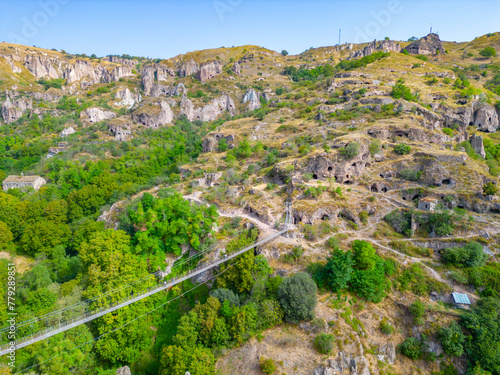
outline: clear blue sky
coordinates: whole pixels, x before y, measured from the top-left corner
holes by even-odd
[[[95,54],[101,56],[126,53],[133,55],[167,58],[186,52],[215,47],[253,44],[279,51],[285,49],[294,54],[302,52],[310,47],[329,46],[337,44],[339,39],[339,29],[342,29],[341,42],[364,42],[388,36],[396,40],[406,40],[413,35],[418,37],[428,34],[432,22],[434,32],[439,32],[442,40],[455,41],[467,41],[489,32],[500,31],[500,0],[398,0],[381,1],[373,0],[207,0],[0,0],[0,41],[15,42],[47,48],[63,49],[71,53]]]

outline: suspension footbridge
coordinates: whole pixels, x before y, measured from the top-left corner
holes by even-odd
[[[250,250],[265,244],[282,235],[288,232],[290,226],[286,225],[284,230],[276,231],[270,234],[248,246],[205,264],[184,272],[166,281],[157,281],[156,285],[150,287],[139,293],[109,304],[104,307],[93,309],[90,304],[107,295],[99,296],[92,300],[84,301],[61,310],[47,314],[47,315],[19,323],[12,327],[8,327],[0,330],[0,334],[4,337],[13,330],[18,333],[20,328],[26,328],[36,325],[43,320],[46,321],[53,321],[46,328],[24,336],[13,341],[0,345],[0,357],[11,352],[48,338],[65,331],[98,318],[172,287],[184,281],[206,272],[227,262]],[[73,310],[84,311],[71,319],[65,319],[62,317]],[[187,260],[197,256],[201,254],[197,254]],[[287,217],[289,212],[287,209]],[[123,288],[119,290],[123,292]],[[143,279],[136,281],[139,282]]]

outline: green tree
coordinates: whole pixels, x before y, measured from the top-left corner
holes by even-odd
[[[356,268],[364,270],[371,269],[375,266],[375,264],[379,258],[376,254],[375,250],[370,242],[363,240],[354,240],[352,246],[354,254],[354,259]]]
[[[487,47],[486,47],[478,53],[481,55],[481,56],[487,58],[494,57],[498,54],[497,53],[494,47],[490,46],[489,46]]]
[[[220,301],[221,305],[224,301],[228,300],[231,305],[240,306],[240,301],[239,296],[232,291],[228,289],[224,288],[219,288],[214,290],[209,294],[213,297],[217,298]]]
[[[359,154],[359,144],[355,142],[351,142],[348,144],[338,152],[345,158],[349,160],[354,158],[355,157]]]
[[[278,292],[278,299],[284,311],[285,319],[292,322],[298,322],[302,320],[310,320],[314,318],[314,309],[316,305],[316,298],[317,286],[308,274],[301,272],[286,278],[280,286]]]
[[[66,245],[70,239],[71,231],[68,225],[57,223],[50,221],[39,221],[27,225],[24,230],[21,240],[23,250],[30,254],[34,254],[40,252],[50,255],[51,252],[54,247],[60,245]]]
[[[487,256],[483,252],[483,246],[476,242],[472,242],[460,247],[443,249],[441,255],[443,262],[447,264],[451,264],[458,267],[480,267],[484,265]]]
[[[219,152],[224,152],[228,150],[228,146],[227,141],[225,138],[221,138],[219,142],[217,147]]]
[[[163,349],[160,362],[161,366],[159,373],[161,375],[183,375],[187,372],[198,375],[211,375],[215,373],[215,358],[210,349],[201,346],[187,347],[183,347],[175,345],[171,345]]]
[[[351,282],[351,289],[359,296],[369,301],[377,303],[383,300],[386,295],[385,291],[388,287],[388,281],[385,272],[385,266],[383,260],[378,260],[372,268],[364,270],[356,269],[353,274]]]
[[[347,288],[352,277],[354,261],[352,251],[345,252],[339,248],[335,248],[327,259],[327,263],[321,272],[324,283],[334,292]]]
[[[422,358],[424,354],[424,346],[422,342],[416,338],[414,337],[409,337],[401,344],[400,345],[400,349],[403,355],[404,355],[409,358],[414,360]]]
[[[411,152],[411,146],[408,145],[404,143],[400,143],[394,147],[394,151],[395,153],[403,155],[408,154]]]
[[[0,249],[4,249],[14,238],[12,233],[10,229],[7,224],[2,221],[0,221]]]
[[[272,374],[276,371],[276,367],[273,360],[274,359],[262,357],[259,360],[259,365],[261,369],[264,374]]]
[[[283,56],[287,56],[289,54],[288,51],[284,50],[281,51],[283,52],[281,52]]]
[[[438,331],[438,337],[445,353],[451,356],[461,356],[464,352],[465,336],[457,322],[452,322],[449,327],[441,327]]]

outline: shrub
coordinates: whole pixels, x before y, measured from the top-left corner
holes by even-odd
[[[278,87],[275,92],[276,92],[276,95],[281,96],[285,91],[285,89],[281,87]]]
[[[458,267],[479,267],[483,266],[486,259],[483,249],[482,245],[476,242],[472,242],[462,247],[448,248],[442,250],[442,261],[447,264],[451,264]]]
[[[401,353],[407,357],[414,360],[422,358],[424,354],[424,346],[422,342],[416,338],[414,337],[410,337],[406,339],[405,340],[400,346]]]
[[[401,178],[408,181],[418,181],[420,178],[422,174],[422,172],[420,171],[416,171],[409,169],[404,169],[399,172]]]
[[[415,324],[420,325],[424,324],[423,323],[423,318],[425,314],[426,310],[425,306],[421,301],[417,299],[415,302],[410,305],[409,309],[412,314],[413,315]]]
[[[330,334],[320,333],[322,334],[317,335],[315,339],[314,340],[314,345],[317,351],[322,354],[329,354],[333,350],[334,342],[334,336]]]
[[[224,288],[219,288],[214,290],[209,294],[213,297],[217,298],[220,302],[222,305],[226,300],[233,306],[240,306],[240,301],[239,296],[232,291],[228,289]]]
[[[351,142],[342,149],[340,150],[340,154],[345,158],[349,160],[355,157],[359,154],[359,144],[355,142]]]
[[[465,337],[460,327],[457,322],[452,322],[449,327],[443,327],[438,330],[438,337],[445,353],[451,356],[460,356],[464,353],[464,349]]]
[[[381,149],[381,141],[377,139],[375,139],[370,143],[369,150],[372,156],[375,154],[379,153]]]
[[[404,143],[400,143],[394,147],[394,152],[401,155],[405,155],[410,153],[411,151],[411,146],[407,145]]]
[[[274,359],[261,357],[259,361],[259,364],[261,369],[263,373],[268,374],[272,374],[276,371],[276,367],[273,360]]]
[[[316,297],[317,287],[313,280],[307,273],[301,272],[286,278],[279,287],[278,292],[278,299],[282,307],[285,314],[285,320],[293,322],[298,322],[302,320],[310,320],[314,318],[314,309],[316,305]]]
[[[379,327],[382,332],[387,335],[390,335],[394,333],[395,329],[388,321],[387,318],[384,318],[380,323]]]
[[[492,182],[488,182],[484,185],[483,186],[483,194],[486,195],[495,195],[498,191],[498,187]]]
[[[390,95],[394,98],[398,99],[403,98],[408,101],[417,101],[418,99],[418,95],[412,93],[409,87],[405,86],[403,82],[399,81],[392,89]]]
[[[283,56],[287,56],[289,54],[288,51],[284,50],[281,51],[281,52]]]
[[[486,47],[478,53],[483,57],[487,58],[491,57],[495,57],[497,54],[495,48],[491,46],[487,46],[489,47]]]

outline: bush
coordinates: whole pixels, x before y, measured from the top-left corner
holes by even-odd
[[[278,299],[284,311],[286,320],[297,323],[302,320],[310,320],[314,318],[314,309],[316,305],[316,297],[317,287],[313,280],[307,273],[301,272],[286,278],[279,287],[278,292]]]
[[[359,144],[355,142],[351,142],[342,149],[340,150],[340,154],[345,158],[349,160],[349,159],[353,159],[355,157],[359,154]]]
[[[479,52],[479,54],[483,57],[487,58],[491,57],[495,57],[497,54],[495,48],[491,46],[488,46]]]
[[[484,185],[483,186],[483,194],[487,196],[488,195],[493,195],[497,194],[498,190],[498,187],[492,182],[488,182]]]
[[[400,143],[394,147],[394,152],[401,155],[405,155],[410,153],[411,151],[411,146],[407,145],[404,143]]]
[[[400,345],[400,349],[402,354],[409,358],[414,360],[422,358],[424,354],[424,346],[422,342],[416,338],[414,337],[409,337]]]
[[[239,296],[232,291],[228,289],[224,288],[219,288],[214,290],[209,294],[213,297],[217,298],[220,302],[222,304],[227,300],[230,304],[232,306],[236,306],[236,307],[240,306],[240,301]]]
[[[329,354],[333,350],[334,342],[334,336],[330,334],[320,333],[322,334],[317,335],[315,339],[314,340],[314,346],[319,353],[324,354]]]
[[[415,324],[420,325],[424,324],[423,318],[425,314],[426,310],[425,306],[421,301],[417,299],[415,302],[410,305],[409,309],[412,314],[413,315]]]
[[[483,246],[476,242],[472,242],[462,247],[448,248],[442,250],[442,260],[444,263],[453,265],[457,267],[480,267],[484,265],[487,256],[483,252]]]
[[[379,153],[381,149],[381,141],[377,139],[375,139],[370,143],[369,150],[372,156],[375,154]]]
[[[395,329],[388,321],[387,318],[384,318],[380,323],[379,327],[382,332],[387,335],[390,335],[394,333]]]
[[[261,357],[259,361],[259,364],[261,369],[263,373],[268,374],[272,374],[276,371],[276,367],[273,360],[274,359]]]
[[[284,50],[283,49],[281,53],[283,56],[287,56],[289,54],[288,51]]]
[[[399,172],[401,178],[408,181],[418,181],[420,178],[423,172],[410,169],[404,169]]]
[[[405,86],[403,82],[399,81],[392,89],[390,95],[394,98],[398,99],[403,98],[408,101],[418,101],[418,95],[412,93],[409,87]]]
[[[460,356],[464,353],[464,349],[465,337],[460,327],[457,322],[452,322],[449,327],[443,327],[439,329],[438,333],[438,337],[445,353],[451,356]]]

